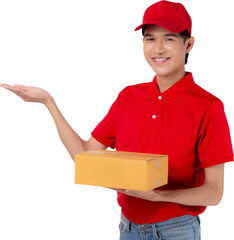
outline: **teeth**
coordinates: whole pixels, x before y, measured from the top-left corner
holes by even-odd
[[[168,59],[169,58],[152,58],[156,61],[164,61]]]

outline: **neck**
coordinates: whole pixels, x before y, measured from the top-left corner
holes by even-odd
[[[178,72],[175,74],[167,76],[163,76],[157,75],[157,82],[158,88],[161,93],[165,91],[175,84],[177,82],[186,76],[186,73],[184,69],[183,70],[183,71]]]

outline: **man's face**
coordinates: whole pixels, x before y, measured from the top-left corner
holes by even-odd
[[[147,61],[157,75],[163,77],[169,77],[184,71],[185,65],[185,56],[188,51],[187,47],[187,43],[188,39],[184,44],[183,38],[177,33],[172,32],[168,30],[157,25],[147,25],[144,32],[143,42],[144,48],[144,55]]]

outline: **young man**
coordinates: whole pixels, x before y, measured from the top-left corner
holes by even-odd
[[[165,1],[159,1],[148,8],[145,12],[142,23],[136,30],[142,29],[143,35],[144,54],[147,61],[156,74],[152,82],[129,86],[122,90],[104,118],[93,131],[90,139],[86,142],[76,134],[63,117],[50,94],[42,89],[17,85],[13,87],[6,84],[0,85],[10,90],[26,101],[32,101],[44,103],[54,119],[61,139],[73,159],[78,152],[97,149],[115,148],[120,151],[127,151],[164,154],[169,155],[169,179],[168,184],[159,188],[146,192],[118,189],[118,202],[122,209],[120,227],[120,240],[156,239],[181,240],[200,239],[200,223],[199,214],[205,211],[206,206],[218,205],[222,197],[224,181],[224,162],[233,161],[233,153],[229,129],[224,110],[223,104],[219,99],[200,87],[194,82],[192,73],[185,72],[185,63],[194,43],[194,39],[191,35],[191,18],[182,4]]]

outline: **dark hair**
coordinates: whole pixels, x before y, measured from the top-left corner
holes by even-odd
[[[190,35],[187,29],[184,31],[179,33],[179,35],[183,38],[184,42],[184,44],[189,37],[190,39]],[[142,34],[144,37],[144,32],[147,25],[143,25],[142,28]],[[185,65],[188,61],[188,59],[189,53],[186,53],[185,60]]]
[[[184,31],[179,33],[179,35],[183,38],[184,42],[184,44],[189,37],[190,39],[190,35],[187,29]],[[189,53],[186,53],[185,60],[185,65],[188,61],[188,59]]]

